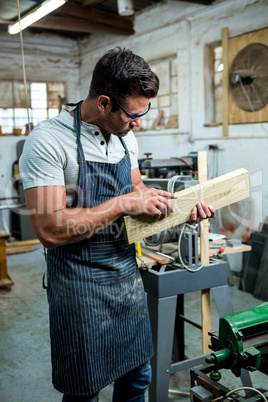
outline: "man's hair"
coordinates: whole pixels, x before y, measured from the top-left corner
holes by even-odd
[[[130,50],[117,47],[116,48],[109,50],[97,63],[94,69],[90,86],[89,97],[94,98],[98,95],[97,92],[105,93],[113,97],[122,103],[130,96],[142,96],[149,99],[156,96],[159,88],[159,80],[157,76],[150,68],[147,62],[141,57],[135,54]]]

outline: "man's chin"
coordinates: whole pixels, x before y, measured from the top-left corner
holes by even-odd
[[[117,134],[118,137],[123,137],[127,135],[131,130],[126,130]]]

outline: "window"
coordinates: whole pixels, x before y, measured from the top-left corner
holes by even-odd
[[[214,124],[220,124],[222,121],[222,78],[223,74],[222,51],[222,47],[220,41],[206,46],[205,49],[205,117],[207,125]]]
[[[12,133],[14,128],[22,129],[22,134],[24,134],[28,123],[27,108],[23,82],[15,81],[0,80],[0,126],[1,124],[3,134],[8,134]],[[36,82],[27,84],[29,118],[31,123],[36,126],[39,121],[52,117],[58,114],[65,99],[65,84],[62,82]]]
[[[213,82],[214,102],[214,122],[217,123],[221,123],[222,121],[222,80],[223,72],[222,51],[222,46],[218,46],[214,48],[213,55],[214,56],[213,61],[214,68],[213,69]]]
[[[174,128],[178,127],[178,87],[177,83],[178,73],[177,59],[174,55],[170,57],[154,61],[150,61],[150,67],[158,76],[160,80],[160,88],[157,97],[151,100],[151,108],[149,113],[143,117],[141,121],[143,130]]]

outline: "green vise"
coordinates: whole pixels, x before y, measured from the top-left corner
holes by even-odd
[[[211,337],[211,345],[209,346],[214,352],[206,357],[206,362],[215,364],[215,369],[211,374],[211,378],[216,381],[222,378],[218,370],[222,368],[231,369],[234,374],[239,377],[241,374],[241,367],[250,371],[258,370],[268,375],[268,303],[265,303],[255,308],[231,314],[220,318],[219,325],[219,334],[210,333]]]

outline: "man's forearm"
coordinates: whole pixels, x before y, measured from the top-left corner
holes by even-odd
[[[57,246],[68,244],[80,241],[93,235],[113,223],[125,213],[124,203],[119,200],[120,197],[116,197],[105,202],[93,208],[63,208],[55,211],[51,214],[36,214],[31,217],[32,223],[39,238],[43,245],[48,248],[53,248]]]

